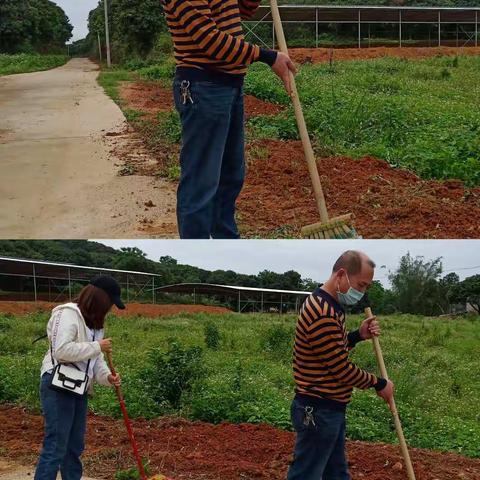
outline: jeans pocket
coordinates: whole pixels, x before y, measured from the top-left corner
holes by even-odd
[[[314,414],[315,410],[312,406],[302,405],[296,402],[293,402],[291,410],[291,414],[292,424],[296,432],[316,431],[317,425]]]
[[[181,116],[182,115],[195,108],[195,103],[193,99],[192,87],[190,82],[186,80],[175,79],[173,85],[173,94],[175,107]]]

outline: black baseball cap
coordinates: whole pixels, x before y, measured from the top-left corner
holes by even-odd
[[[90,284],[99,288],[105,291],[109,296],[112,302],[120,309],[125,309],[125,306],[121,299],[121,290],[120,286],[116,280],[112,277],[107,275],[101,275],[94,278],[90,281]]]

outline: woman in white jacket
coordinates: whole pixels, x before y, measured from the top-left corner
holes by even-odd
[[[82,476],[82,465],[80,457],[84,449],[84,440],[86,428],[88,395],[93,394],[93,382],[108,386],[120,384],[120,377],[112,375],[104,359],[103,353],[112,352],[112,344],[110,339],[104,339],[104,329],[105,317],[114,304],[121,309],[126,308],[120,298],[121,288],[112,277],[100,276],[92,280],[81,292],[75,303],[68,303],[54,308],[47,326],[47,331],[50,347],[44,358],[41,370],[40,396],[45,423],[45,433],[43,446],[35,472],[35,480],[56,480],[59,469],[63,480],[80,480]],[[66,364],[74,366],[88,374],[87,394],[81,395],[51,388],[52,373],[57,364]]]

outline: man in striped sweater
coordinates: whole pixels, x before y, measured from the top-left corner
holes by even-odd
[[[350,480],[345,452],[345,412],[354,387],[362,389],[372,388],[388,403],[392,401],[394,388],[392,381],[377,377],[361,369],[348,359],[349,351],[359,342],[380,334],[379,324],[374,316],[364,320],[359,329],[348,333],[345,324],[344,305],[352,305],[360,301],[373,279],[375,264],[365,254],[355,251],[345,251],[336,262],[329,280],[310,295],[303,304],[296,327],[293,367],[296,391],[291,411],[293,425],[297,433],[294,457],[288,473],[288,480]]]
[[[235,203],[243,185],[245,172],[244,159],[244,119],[243,80],[249,64],[259,61],[268,64],[285,84],[286,89],[290,92],[289,71],[295,71],[294,65],[287,55],[246,42],[243,36],[241,20],[250,18],[256,12],[261,0],[161,0],[169,29],[173,39],[176,64],[176,74],[174,82],[174,99],[182,124],[181,176],[177,194],[177,217],[180,238],[238,238],[239,234],[235,220]]]

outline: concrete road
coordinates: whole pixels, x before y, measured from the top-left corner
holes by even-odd
[[[0,238],[128,238],[150,236],[141,230],[146,216],[150,224],[156,225],[154,237],[176,237],[174,186],[164,180],[141,176],[118,176],[117,172],[122,161],[111,152],[114,138],[117,151],[119,141],[128,142],[128,138],[107,136],[106,133],[119,132],[126,130],[126,121],[121,111],[97,83],[98,67],[88,59],[74,59],[62,67],[48,71],[0,77]],[[146,211],[145,206],[150,200],[155,206]]]

